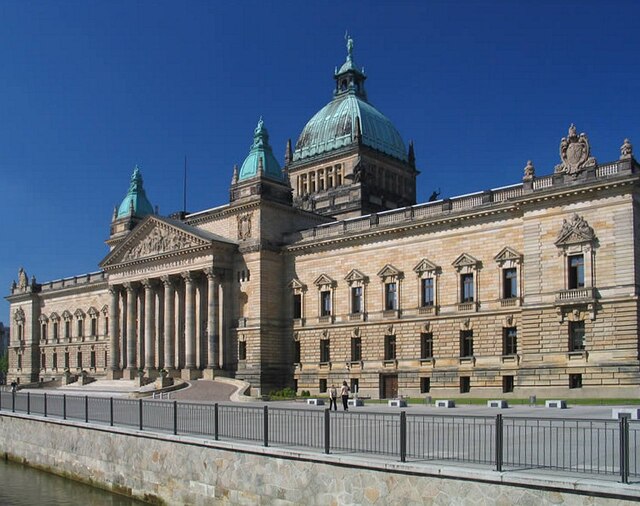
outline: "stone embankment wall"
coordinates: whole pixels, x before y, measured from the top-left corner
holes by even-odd
[[[573,480],[463,468],[406,464],[335,455],[320,455],[300,451],[258,447],[157,434],[8,414],[0,415],[0,450],[7,457],[52,472],[157,504],[195,505],[224,504],[334,505],[347,504],[383,505],[390,504],[549,504],[582,505],[590,504],[619,505],[640,497],[640,486],[582,480]]]

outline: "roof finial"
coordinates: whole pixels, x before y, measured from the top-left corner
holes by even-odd
[[[353,51],[354,43],[353,39],[349,36],[348,31],[347,29],[345,32],[345,39],[347,42],[347,49],[348,53],[347,58],[348,62],[353,60]]]
[[[286,146],[285,153],[284,162],[285,160],[285,166],[289,164],[291,162],[292,158],[292,146],[291,139],[288,139]]]
[[[415,167],[415,158],[414,145],[413,140],[410,140],[409,144],[408,153],[408,161],[411,166]]]
[[[237,184],[238,180],[238,165],[236,164],[234,164],[233,171],[232,180],[232,184]]]

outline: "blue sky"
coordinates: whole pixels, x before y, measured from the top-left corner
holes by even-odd
[[[149,198],[163,215],[182,209],[183,157],[188,156],[188,210],[196,211],[227,203],[233,163],[241,164],[248,151],[257,120],[263,115],[274,151],[282,164],[286,139],[295,140],[309,118],[331,99],[334,68],[345,60],[345,29],[355,38],[355,61],[366,69],[369,101],[395,123],[405,141],[414,140],[419,170],[418,201],[425,201],[433,190],[440,188],[443,198],[520,182],[526,161],[532,158],[538,175],[550,173],[559,161],[558,144],[571,122],[589,136],[593,155],[601,162],[617,159],[625,136],[640,147],[639,55],[637,34],[640,2],[632,1],[366,1],[319,2],[313,1],[47,1],[3,0],[0,4],[0,208],[3,217],[0,252],[0,285],[6,294],[21,265],[41,282],[94,271],[105,253],[113,207],[124,198],[134,164],[140,164]],[[0,320],[7,320],[8,304],[0,303]]]

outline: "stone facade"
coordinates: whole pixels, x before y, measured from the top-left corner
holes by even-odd
[[[638,287],[640,283],[640,241],[637,235],[640,168],[626,139],[619,160],[600,165],[591,154],[589,140],[572,125],[560,144],[560,162],[550,174],[540,177],[529,160],[520,184],[441,200],[434,194],[428,203],[415,205],[415,158],[411,144],[407,152],[390,122],[365,101],[363,73],[354,65],[351,44],[347,61],[336,75],[336,94],[326,109],[339,112],[326,121],[315,115],[302,132],[295,151],[288,145],[282,170],[273,156],[262,119],[254,132],[254,144],[240,171],[234,168],[228,204],[199,212],[166,217],[150,214],[139,168],[135,169],[128,195],[113,215],[108,254],[100,264],[100,273],[41,284],[21,270],[8,298],[11,305],[10,377],[25,382],[60,376],[65,369],[115,377],[134,377],[141,369],[152,378],[162,369],[187,378],[229,375],[251,382],[253,395],[288,386],[323,394],[328,384],[349,381],[354,391],[374,397],[431,395],[441,397],[470,396],[637,397],[640,384]]]

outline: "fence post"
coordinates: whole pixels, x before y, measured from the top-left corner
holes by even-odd
[[[177,406],[177,402],[175,399],[173,402],[173,434],[177,436],[178,430],[178,423]]]
[[[325,454],[330,454],[330,408],[325,410],[324,415],[324,450]]]
[[[47,395],[48,394],[44,393],[44,417],[47,417]]]
[[[268,406],[265,405],[263,410],[264,414],[263,416],[264,426],[263,431],[264,429],[264,447],[268,447],[269,443],[268,436],[269,423],[268,422]]]
[[[12,412],[15,412],[15,402],[16,392],[12,392]]]
[[[88,396],[89,395],[85,396],[85,423],[88,423],[89,419],[88,410]]]
[[[110,426],[113,426],[114,422],[114,418],[113,413],[114,413],[113,406],[113,397],[110,397]]]
[[[214,403],[214,439],[217,441],[219,438],[219,410],[218,403]]]
[[[27,392],[27,414],[30,415],[30,392]]]
[[[628,483],[629,469],[629,425],[628,421],[630,416],[628,413],[623,413],[619,415],[620,417],[619,425],[620,441],[620,467],[621,483]]]
[[[406,412],[401,410],[400,415],[400,458],[401,462],[406,462],[406,448],[407,439],[406,416]]]
[[[66,394],[63,394],[63,418],[65,421],[67,417],[66,402]]]
[[[142,399],[139,399],[139,430],[142,431],[143,429],[143,408]]]
[[[496,414],[495,433],[495,455],[496,471],[502,472],[503,462],[503,420],[501,414]]]

